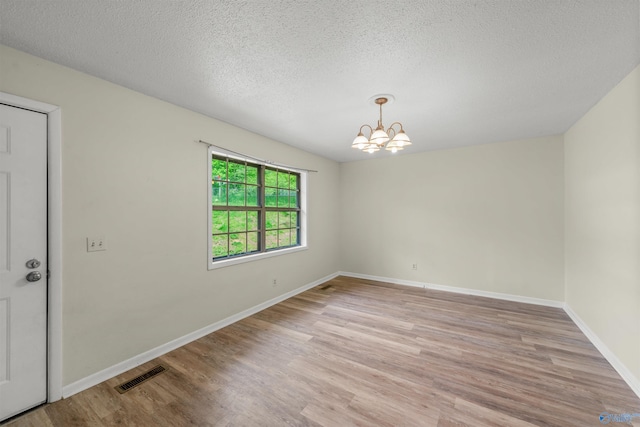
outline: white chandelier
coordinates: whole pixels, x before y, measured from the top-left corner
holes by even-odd
[[[400,122],[394,122],[385,130],[382,121],[382,105],[388,102],[389,98],[394,99],[389,95],[377,95],[374,100],[375,104],[379,105],[380,111],[380,117],[375,131],[371,126],[365,124],[361,126],[358,134],[352,143],[352,147],[369,153],[373,153],[378,151],[383,148],[394,153],[411,144],[410,138],[406,135]],[[368,139],[362,132],[365,127],[369,128],[370,134]],[[399,131],[393,127],[398,124]]]

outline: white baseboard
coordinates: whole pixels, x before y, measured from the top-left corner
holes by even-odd
[[[565,303],[563,308],[568,315],[584,334],[605,358],[612,366],[630,387],[635,394],[640,398],[640,380],[634,376],[618,358],[589,327],[571,308],[568,304]]]
[[[348,272],[339,272],[339,275],[351,277],[384,282],[402,285],[456,293],[490,298],[545,306],[559,308],[563,308],[565,304],[561,301],[551,300],[501,293],[449,286],[399,279]]]
[[[213,332],[312,288],[340,275],[350,277],[443,291],[505,300],[559,308],[563,308],[573,321],[627,383],[636,395],[640,396],[640,382],[572,309],[565,303],[557,301],[463,288],[432,284],[414,281],[346,272],[337,272],[332,274],[260,304],[162,345],[117,364],[63,387],[62,396],[66,398],[109,379]]]
[[[305,291],[336,277],[339,273],[334,273],[262,303],[229,317],[188,334],[145,352],[77,381],[67,385],[62,388],[62,396],[66,398],[123,373],[129,370],[211,333],[254,314]]]

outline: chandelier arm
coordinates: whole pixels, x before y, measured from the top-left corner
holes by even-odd
[[[391,130],[393,126],[397,124],[398,125],[400,126],[400,131],[404,132],[403,125],[399,122],[395,122],[391,124],[388,129]],[[394,132],[395,134],[395,130],[394,128]]]
[[[394,138],[396,134],[396,130],[392,128],[393,125],[387,129],[387,133],[389,136],[390,140]]]
[[[368,127],[370,131],[370,134],[368,139],[370,139],[373,132],[373,128],[369,125],[368,124],[364,124],[360,127],[359,132],[360,133],[362,133],[362,129],[366,127]]]

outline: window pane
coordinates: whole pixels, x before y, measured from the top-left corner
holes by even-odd
[[[266,249],[270,249],[278,247],[278,234],[277,230],[272,230],[274,231],[266,231]]]
[[[294,191],[291,191],[290,194],[290,207],[295,208],[299,207],[298,192]]]
[[[265,169],[265,181],[264,185],[267,186],[273,187],[277,187],[277,172],[273,170],[269,169]]]
[[[229,206],[245,206],[245,184],[229,184]]]
[[[265,206],[268,207],[276,207],[277,205],[277,189],[273,188],[266,188],[264,189],[265,193]]]
[[[248,165],[246,167],[246,180],[247,184],[258,184],[258,168],[254,166]]]
[[[290,222],[292,227],[297,227],[298,225],[298,213],[296,212],[291,212],[290,217]]]
[[[278,207],[289,207],[289,190],[278,189]]]
[[[278,227],[278,212],[266,212],[266,223],[265,228],[266,230],[275,229]]]
[[[246,233],[237,233],[229,235],[229,255],[234,255],[244,253],[246,250]]]
[[[247,200],[246,205],[249,206],[257,206],[259,205],[258,192],[258,187],[256,186],[247,186],[246,190],[247,192]]]
[[[212,159],[212,180],[226,180],[227,174],[227,161],[218,159]]]
[[[229,162],[228,170],[229,172],[229,182],[245,183],[245,164],[240,164],[233,162]]]
[[[294,228],[292,229],[291,230],[291,245],[298,245],[299,243],[298,233],[298,229]]]
[[[246,231],[247,226],[246,221],[246,211],[229,211],[229,231],[233,233],[234,232],[242,232]]]
[[[212,252],[214,258],[219,257],[224,257],[228,255],[228,234],[222,235],[216,235],[212,236]]]
[[[290,220],[290,212],[279,212],[279,218],[278,227],[281,228],[289,228],[291,227]]]
[[[214,210],[212,213],[212,234],[223,233],[228,232],[228,211],[218,211]]]
[[[258,251],[259,245],[259,233],[257,232],[251,232],[247,233],[247,252],[253,252]]]
[[[279,235],[279,245],[277,245],[281,247],[286,246],[290,246],[290,231],[291,230],[288,229],[284,230],[280,230],[278,231]]]
[[[247,230],[250,231],[256,231],[259,229],[259,225],[258,212],[256,211],[248,211],[247,214]]]
[[[219,206],[227,206],[227,183],[224,182],[214,181],[212,188],[212,204]]]
[[[290,174],[289,177],[289,188],[292,189],[296,189],[298,188],[297,181],[297,175],[293,174]]]
[[[289,187],[289,174],[285,172],[278,172],[278,187],[288,189]]]

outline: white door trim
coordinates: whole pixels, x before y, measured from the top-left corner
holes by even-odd
[[[51,402],[62,399],[62,208],[61,127],[61,107],[36,101],[6,93],[0,91],[0,103],[23,108],[47,114],[48,179],[48,263],[51,274],[48,280],[48,360],[47,364],[48,372],[47,401]]]

